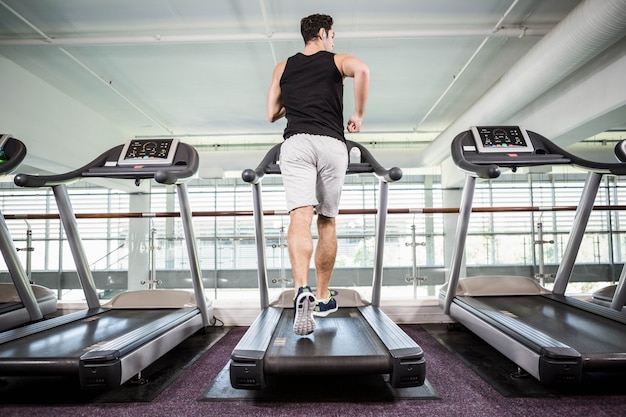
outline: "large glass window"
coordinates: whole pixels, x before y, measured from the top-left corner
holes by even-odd
[[[472,213],[465,257],[468,274],[481,274],[496,271],[535,276],[543,267],[547,279],[541,282],[550,285],[549,275],[556,271],[564,250],[585,179],[585,174],[574,170],[561,173],[506,174],[494,181],[478,182],[474,203],[475,208],[487,207],[495,210]],[[129,287],[127,270],[135,268],[155,269],[162,287],[186,287],[190,285],[185,276],[189,266],[178,209],[175,187],[153,185],[150,192],[143,195],[151,212],[168,213],[172,215],[137,219],[125,216],[130,210],[130,196],[124,191],[106,189],[86,182],[70,185],[69,190],[89,264],[104,298]],[[436,290],[446,279],[445,253],[453,243],[456,217],[442,210],[444,193],[460,193],[460,190],[444,189],[438,175],[406,175],[401,181],[390,184],[384,259],[384,287],[389,297],[435,296]],[[205,285],[213,297],[256,295],[257,266],[251,186],[236,178],[195,179],[187,185],[194,217],[194,227]],[[73,259],[59,220],[53,194],[49,189],[22,189],[3,182],[0,194],[0,207],[7,216],[9,229],[18,248],[25,249],[27,233],[32,233],[32,251],[20,250],[19,255],[24,264],[29,254],[33,280],[47,286],[60,289],[61,296],[69,291],[80,291]],[[339,209],[350,212],[338,217],[338,252],[333,285],[367,289],[371,284],[375,248],[376,208],[379,195],[378,179],[370,175],[348,176]],[[578,257],[572,291],[588,291],[617,279],[623,262],[624,233],[621,229],[626,213],[620,206],[626,199],[626,188],[622,180],[608,176],[603,179]],[[265,241],[270,287],[275,290],[291,286],[286,238],[289,218],[284,211],[284,196],[280,176],[267,176],[262,183]],[[9,280],[3,265],[0,280]],[[24,214],[41,215],[37,218],[21,219]],[[538,242],[538,231],[542,232],[543,242]],[[111,217],[97,214],[117,214]]]

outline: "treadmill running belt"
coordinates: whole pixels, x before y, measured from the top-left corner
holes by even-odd
[[[599,316],[543,296],[509,296],[507,297],[459,297],[465,302],[476,308],[497,311],[522,323],[549,335],[555,339],[575,349],[582,354],[602,354],[622,352],[626,344],[626,336],[623,324]]]
[[[392,357],[357,308],[340,308],[336,313],[324,318],[315,318],[317,326],[316,332],[304,337],[295,335],[292,328],[294,309],[283,309],[282,314],[266,353],[264,368],[265,373],[269,375],[310,374],[378,374],[389,373],[392,368]]]
[[[75,367],[79,357],[89,350],[101,344],[120,337],[146,324],[168,316],[172,318],[187,314],[192,308],[186,309],[161,309],[107,310],[100,314],[92,316],[41,332],[0,345],[0,370],[4,370],[5,363],[10,363],[22,361],[21,366],[31,362],[33,367],[44,367],[44,365],[51,365],[53,361],[66,362],[72,360],[76,361]]]

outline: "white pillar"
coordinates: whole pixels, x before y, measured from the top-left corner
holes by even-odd
[[[459,208],[461,202],[463,186],[465,182],[465,174],[460,171],[448,157],[441,165],[443,193],[442,191],[443,208]],[[445,275],[446,282],[449,276],[449,272],[448,268],[451,263],[455,242],[458,217],[458,213],[449,213],[443,215],[444,247],[444,264],[446,268]],[[463,258],[460,273],[460,277],[466,277],[465,257]]]
[[[150,262],[149,247],[150,218],[131,218],[129,221],[129,250],[128,273],[128,290],[144,289],[148,288]],[[129,208],[131,212],[150,212],[150,193],[131,193],[129,196]]]

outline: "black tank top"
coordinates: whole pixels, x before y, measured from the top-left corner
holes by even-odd
[[[295,134],[304,133],[329,136],[345,142],[343,122],[343,78],[335,64],[333,52],[321,51],[309,56],[299,53],[288,59],[280,82],[282,103],[286,110],[287,125],[284,132],[284,138],[286,139]]]

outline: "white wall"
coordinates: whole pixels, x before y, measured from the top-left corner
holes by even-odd
[[[49,164],[45,161],[61,163],[70,169],[82,166],[107,149],[112,139],[123,143],[130,138],[129,134],[95,112],[36,77],[8,59],[0,55],[0,89],[2,96],[0,107],[0,132],[12,134],[26,144],[28,152],[24,164],[45,170]],[[72,138],[72,147],[54,147],[55,143],[68,143],[63,138]],[[91,159],[85,159],[85,155],[91,155]],[[59,172],[57,167],[54,172]]]

